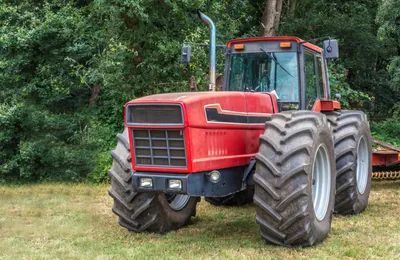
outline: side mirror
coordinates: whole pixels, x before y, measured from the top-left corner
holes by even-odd
[[[339,101],[341,99],[341,95],[338,93],[337,92],[334,96],[334,100]]]
[[[324,49],[324,54],[326,59],[334,59],[339,57],[339,53],[338,44],[337,40],[325,40],[323,45]]]
[[[190,62],[191,50],[191,46],[183,46],[181,50],[181,62],[182,64],[186,64]]]

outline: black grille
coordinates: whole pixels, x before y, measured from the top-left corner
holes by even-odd
[[[136,165],[149,166],[180,167],[186,167],[186,158],[184,138],[183,130],[140,130],[136,129],[132,130],[134,143],[135,159]]]
[[[181,109],[181,105],[129,105],[128,108],[128,115],[127,117],[128,123],[139,124],[163,124],[178,125],[182,125],[183,121]]]

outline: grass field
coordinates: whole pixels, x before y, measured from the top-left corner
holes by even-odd
[[[253,259],[265,259],[312,258],[323,259],[346,258],[367,258],[400,259],[400,181],[389,182],[374,182],[367,211],[357,216],[335,216],[329,237],[321,244],[310,248],[285,248],[265,245],[259,236],[259,229],[255,221],[255,211],[253,205],[238,208],[214,207],[203,201],[199,204],[197,214],[188,227],[164,235],[152,234],[136,234],[128,232],[117,224],[117,220],[111,211],[112,200],[107,194],[108,186],[49,184],[18,186],[0,186],[0,259],[56,259],[74,258],[101,259],[234,259],[240,258]]]

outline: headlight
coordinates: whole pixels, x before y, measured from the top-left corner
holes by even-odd
[[[141,187],[148,188],[152,188],[153,186],[152,179],[150,178],[139,178],[140,182],[139,186]]]
[[[181,180],[177,180],[172,179],[168,180],[168,188],[174,190],[182,190],[182,184]]]
[[[215,170],[213,171],[209,174],[209,176],[210,180],[215,183],[219,182],[221,178],[221,174],[217,171]]]

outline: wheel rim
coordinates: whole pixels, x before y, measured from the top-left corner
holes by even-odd
[[[312,179],[312,199],[314,211],[316,217],[319,221],[323,220],[326,214],[328,207],[330,199],[331,183],[331,172],[330,161],[326,146],[322,143],[318,148],[315,157],[313,166]]]
[[[172,194],[166,193],[168,194],[165,194],[167,201],[169,204],[169,205],[173,210],[178,211],[184,208],[187,204],[190,198],[190,196],[189,195],[179,194]]]
[[[363,194],[366,188],[367,184],[368,177],[369,159],[368,152],[368,148],[366,140],[364,136],[362,136],[359,141],[358,145],[357,154],[357,166],[356,175],[357,187],[359,194]]]

